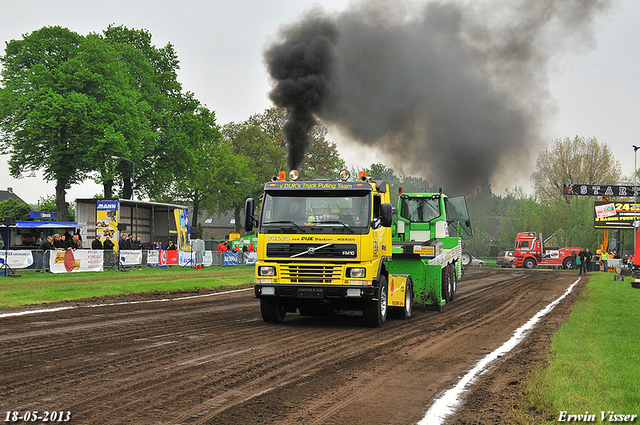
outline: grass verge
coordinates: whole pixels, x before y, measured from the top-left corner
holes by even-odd
[[[583,415],[588,412],[587,419],[571,421],[593,423],[591,415],[595,415],[595,423],[607,423],[611,421],[607,414],[640,415],[640,349],[638,343],[640,339],[640,289],[632,288],[628,276],[624,282],[613,281],[613,275],[608,273],[592,273],[586,286],[576,301],[569,319],[553,337],[548,366],[534,371],[525,384],[525,396],[530,404],[524,408],[532,414],[520,412],[519,423],[541,423],[541,418],[548,423],[556,423],[561,419],[570,419],[568,415]],[[633,423],[640,423],[637,416]]]
[[[200,269],[173,267],[165,269],[151,268],[133,269],[126,273],[114,271],[58,274],[20,270],[21,277],[8,277],[0,276],[0,308],[17,307],[25,305],[38,304],[105,296],[158,291],[185,291],[197,289],[209,289],[221,286],[231,286],[253,284],[254,267],[211,267]]]

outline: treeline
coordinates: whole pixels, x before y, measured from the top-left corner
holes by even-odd
[[[0,83],[0,149],[10,154],[9,171],[15,178],[39,170],[45,179],[56,183],[56,195],[46,199],[61,221],[69,221],[72,211],[65,195],[70,186],[92,180],[102,185],[103,191],[95,197],[139,199],[186,204],[192,206],[192,223],[197,226],[203,209],[212,214],[222,214],[233,210],[239,230],[245,198],[259,195],[265,183],[282,170],[286,170],[286,141],[281,137],[286,115],[282,109],[270,108],[243,121],[218,125],[214,112],[198,101],[193,93],[185,92],[177,79],[178,57],[172,45],[157,47],[152,44],[150,32],[111,25],[105,31],[84,36],[60,27],[46,27],[6,43]],[[602,231],[593,230],[593,199],[565,198],[561,193],[562,183],[607,184],[620,182],[620,167],[607,146],[593,138],[576,137],[557,140],[541,151],[531,178],[536,195],[529,195],[517,187],[503,196],[494,195],[488,186],[467,197],[476,238],[465,244],[477,256],[492,256],[497,250],[511,249],[517,232],[536,231],[556,238],[549,242],[557,246],[575,245],[595,249],[602,240]],[[305,179],[333,178],[346,166],[334,143],[327,140],[327,129],[321,126],[313,127],[311,147],[299,171]],[[394,205],[398,186],[407,192],[436,191],[447,182],[430,182],[387,167],[380,162],[367,167],[368,175],[389,182]]]

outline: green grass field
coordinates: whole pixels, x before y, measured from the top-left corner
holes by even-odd
[[[547,423],[557,423],[561,413],[578,415],[587,413],[596,415],[597,423],[608,423],[608,419],[602,420],[601,412],[607,413],[612,411],[616,414],[640,415],[640,289],[632,289],[629,276],[624,282],[614,281],[611,273],[590,273],[588,283],[575,304],[569,319],[553,337],[548,368],[536,370],[526,383],[526,394],[532,406],[544,413],[547,418],[555,418]],[[524,413],[521,423],[540,423],[529,419]],[[640,423],[638,418],[633,423]]]
[[[27,270],[17,270],[21,277],[8,277],[0,276],[0,308],[13,307],[32,304],[39,304],[69,300],[134,293],[160,291],[185,291],[200,288],[208,289],[221,286],[253,284],[254,266],[220,267],[215,266],[200,269],[173,267],[165,269],[144,267],[140,270],[133,269],[128,272],[109,271],[60,274],[43,273]]]

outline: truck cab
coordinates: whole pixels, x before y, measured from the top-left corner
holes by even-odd
[[[255,296],[260,299],[262,317],[267,322],[282,322],[287,312],[299,312],[304,315],[333,310],[362,310],[367,326],[381,326],[386,319],[388,301],[387,274],[383,260],[391,257],[392,244],[391,231],[392,209],[387,182],[369,179],[363,174],[358,181],[347,181],[348,173],[339,181],[326,180],[304,181],[279,179],[265,184],[261,210],[256,221],[253,199],[248,199],[246,207],[245,230],[250,231],[256,224],[258,228],[258,243],[254,285]]]
[[[461,240],[472,237],[471,225],[465,198],[461,196],[452,198],[447,197],[442,191],[431,193],[403,193],[400,187],[397,211],[397,218],[392,226],[393,248],[392,262],[386,266],[391,273],[410,273],[414,289],[414,294],[417,302],[426,307],[440,309],[448,302],[453,301],[457,291],[457,281],[462,275],[462,263],[461,259],[462,247]]]

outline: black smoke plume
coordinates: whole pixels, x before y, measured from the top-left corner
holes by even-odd
[[[270,95],[275,104],[286,109],[288,116],[284,137],[289,149],[289,168],[299,167],[309,147],[309,132],[318,119],[363,146],[374,146],[386,155],[380,161],[444,187],[451,193],[469,193],[529,168],[533,156],[543,143],[543,123],[553,115],[553,104],[548,92],[548,70],[551,60],[569,52],[582,51],[594,47],[591,32],[595,16],[607,8],[611,0],[494,0],[470,2],[452,1],[434,1],[421,6],[396,0],[359,2],[340,14],[332,15],[316,9],[303,16],[301,20],[281,30],[279,39],[265,51],[265,59],[274,84]]]
[[[287,119],[283,129],[283,136],[287,144],[288,152],[288,165],[290,169],[298,168],[302,163],[311,143],[310,132],[317,122],[314,116],[318,114],[331,90],[330,74],[333,63],[333,52],[337,29],[334,24],[324,19],[316,19],[311,15],[304,24],[283,31],[284,40],[279,44],[272,46],[266,53],[267,66],[271,75],[275,81],[275,86],[270,95],[273,102],[287,111]]]

